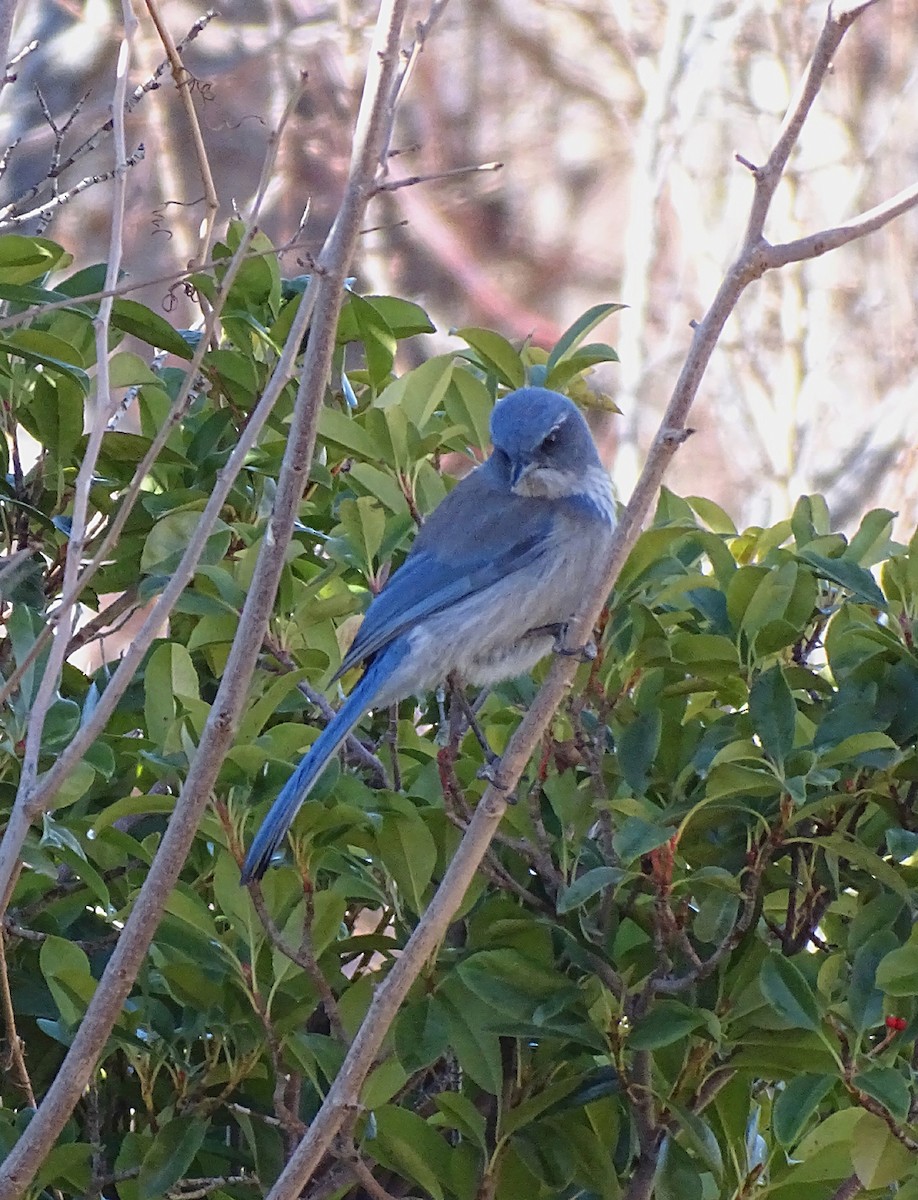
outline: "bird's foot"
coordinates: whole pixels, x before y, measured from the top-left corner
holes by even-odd
[[[505,794],[508,804],[516,804],[516,793],[501,781],[498,776],[501,758],[492,752],[488,762],[479,769],[476,774],[477,778],[484,779],[497,790]]]
[[[568,628],[567,623],[558,623],[542,627],[535,632],[551,633],[554,637],[553,652],[562,656],[575,658],[582,662],[592,662],[597,656],[598,651],[595,641],[591,638],[583,645],[575,647],[569,647],[566,643]]]

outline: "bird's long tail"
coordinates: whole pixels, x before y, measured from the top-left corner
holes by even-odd
[[[376,657],[341,707],[297,766],[278,796],[252,842],[241,871],[241,883],[246,884],[262,877],[298,811],[322,771],[364,713],[372,706],[388,681],[401,656],[398,645],[392,645]]]

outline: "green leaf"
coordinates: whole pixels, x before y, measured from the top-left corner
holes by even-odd
[[[493,1010],[492,1017],[496,1015],[513,1020],[524,1020],[531,1015],[539,999],[556,991],[559,985],[566,991],[568,986],[546,971],[547,964],[534,962],[515,950],[505,947],[500,949],[478,951],[465,958],[455,969],[454,975],[464,986]]]
[[[821,1027],[820,1016],[813,993],[806,979],[796,965],[788,959],[777,953],[770,953],[761,967],[760,984],[763,995],[772,1008],[786,1021],[794,1026],[815,1031]]]
[[[590,332],[607,317],[628,306],[617,303],[601,303],[590,308],[567,329],[550,353],[546,364],[549,376],[556,365],[569,356]]]
[[[347,307],[353,315],[359,339],[363,344],[367,368],[371,381],[375,387],[381,387],[388,379],[393,365],[397,342],[391,330],[377,309],[361,297],[352,293],[347,299]]]
[[[775,1102],[772,1121],[775,1135],[782,1146],[792,1147],[802,1135],[811,1118],[837,1081],[835,1077],[828,1075],[803,1073],[789,1082],[779,1094]]]
[[[628,1043],[631,1048],[642,1050],[655,1050],[679,1040],[703,1024],[703,1016],[697,1011],[675,1000],[664,1000],[656,1003],[647,1016],[639,1021],[629,1036]]]
[[[182,699],[198,699],[200,686],[195,668],[190,655],[183,645],[176,643],[164,643],[157,647],[150,657],[144,675],[144,713],[148,737],[158,746],[178,749],[173,728],[178,708],[176,701]]]
[[[657,706],[637,714],[634,720],[625,725],[617,740],[617,759],[625,781],[636,795],[644,795],[650,770],[659,749],[662,730],[662,714]]]
[[[799,558],[813,566],[821,577],[837,584],[849,591],[854,599],[884,611],[887,606],[886,599],[869,571],[848,559],[830,558],[808,549],[798,552]]]
[[[346,414],[339,409],[323,406],[320,410],[318,424],[318,432],[321,439],[343,448],[346,452],[355,453],[371,462],[379,459],[379,450],[373,438],[356,418]]]
[[[500,1094],[503,1082],[503,1073],[499,1038],[484,1022],[491,1014],[488,1007],[475,997],[471,997],[465,988],[452,986],[449,982],[439,988],[434,1000],[448,1026],[450,1044],[463,1071],[481,1088],[495,1096]]]
[[[582,346],[560,361],[546,374],[545,387],[557,390],[565,388],[574,377],[601,363],[619,361],[618,355],[613,347],[600,343],[596,343]]]
[[[113,354],[109,362],[109,383],[111,388],[115,389],[131,387],[149,383],[158,384],[158,378],[144,361],[137,355],[131,352],[123,351]]]
[[[141,1165],[138,1186],[138,1200],[160,1200],[184,1175],[193,1162],[204,1141],[210,1123],[199,1116],[192,1120],[184,1116],[175,1118],[159,1129],[149,1150],[144,1157]]]
[[[339,508],[340,527],[352,548],[357,552],[353,560],[365,576],[370,577],[374,573],[375,560],[382,544],[386,529],[386,518],[383,508],[375,498],[363,496],[356,500],[343,500]]]
[[[435,1002],[433,997],[429,997],[407,1004],[399,1011],[394,1028],[395,1047],[399,1060],[407,1071],[414,1072],[420,1070],[441,1057],[447,1049],[449,1033],[448,1026],[442,1010]]]
[[[192,359],[194,354],[193,346],[161,316],[138,302],[120,297],[114,300],[111,321],[114,327],[135,337],[146,344],[186,360]]]
[[[402,810],[386,812],[377,839],[381,862],[394,878],[405,900],[416,913],[422,911],[424,894],[431,880],[437,857],[435,842],[424,821],[409,801]]]
[[[822,847],[831,853],[857,866],[906,901],[910,899],[911,892],[901,868],[887,862],[857,838],[838,833],[824,836],[811,837],[798,839],[802,842]]]
[[[590,869],[580,876],[560,894],[557,904],[557,913],[562,914],[580,907],[595,895],[607,888],[617,886],[628,874],[620,868],[604,866]]]
[[[897,948],[897,939],[892,929],[879,929],[864,941],[857,950],[852,964],[850,980],[846,995],[850,1015],[855,1028],[860,1034],[877,1025],[883,1017],[883,992],[876,983],[878,965],[888,954]]]
[[[629,817],[623,822],[613,838],[613,847],[623,863],[627,864],[669,841],[675,831],[671,828],[652,824],[638,817]]]
[[[790,688],[780,667],[774,667],[756,677],[750,689],[749,702],[750,714],[766,754],[780,767],[793,748],[797,710]]]
[[[491,397],[485,385],[468,370],[455,369],[445,399],[445,409],[450,420],[466,431],[465,444],[476,450],[484,450],[490,442],[490,419],[493,408]]]
[[[47,239],[36,237],[27,237],[16,234],[5,234],[0,239],[0,280],[9,284],[25,284],[44,276],[55,267],[64,268],[72,261],[72,255],[66,253],[62,247]]]
[[[189,543],[196,533],[203,516],[198,510],[186,509],[169,513],[156,523],[146,539],[140,561],[140,571],[145,574],[168,574],[174,569],[187,549]],[[200,561],[205,564],[215,565],[224,558],[232,537],[232,530],[222,520],[216,519],[208,536]]]
[[[548,1111],[557,1107],[579,1087],[584,1077],[579,1072],[558,1080],[504,1113],[500,1131],[503,1136],[512,1134],[544,1116]]]
[[[392,1105],[387,1105],[375,1112],[376,1132],[375,1137],[364,1139],[363,1150],[378,1161],[424,1189],[435,1200],[444,1200],[442,1181],[449,1177],[450,1148],[442,1137],[425,1121],[415,1113]]]
[[[456,1129],[470,1139],[483,1153],[487,1153],[486,1132],[486,1123],[484,1117],[467,1096],[459,1092],[442,1092],[433,1098],[438,1110],[443,1116],[443,1120],[432,1119],[432,1123]]]
[[[875,1067],[855,1075],[852,1082],[856,1088],[870,1096],[884,1106],[897,1121],[906,1121],[910,1110],[912,1095],[908,1084],[900,1072],[892,1068]]]
[[[870,1191],[886,1187],[900,1179],[914,1167],[914,1154],[898,1141],[886,1124],[878,1115],[863,1111],[854,1130],[850,1149],[852,1165],[863,1187]]]
[[[90,973],[89,960],[83,950],[62,938],[48,935],[42,944],[39,954],[39,967],[51,992],[61,1018],[67,1026],[73,1027],[81,1020],[95,992],[96,982]]]
[[[723,1157],[716,1137],[710,1125],[695,1113],[675,1103],[671,1103],[670,1107],[677,1119],[684,1135],[684,1139],[697,1158],[701,1160],[717,1180],[722,1179],[724,1170]]]
[[[689,1156],[676,1141],[668,1136],[664,1138],[656,1166],[653,1195],[656,1200],[702,1200],[704,1193],[703,1183],[697,1167]]]
[[[417,304],[399,297],[384,295],[370,295],[362,298],[375,308],[395,336],[400,340],[421,334],[436,333],[435,327],[426,312]]]
[[[859,527],[841,557],[867,567],[890,556],[890,540],[893,524],[897,514],[891,510],[875,509],[865,515]]]
[[[73,361],[75,354],[71,346],[52,335],[41,330],[25,329],[0,336],[0,350],[53,373],[63,375],[77,384],[84,395],[89,393],[90,377],[81,366]]]
[[[876,984],[887,995],[907,997],[918,995],[918,943],[910,942],[885,955],[876,970]]]
[[[455,336],[462,338],[475,352],[479,360],[487,371],[497,376],[499,382],[512,389],[523,387],[525,379],[525,371],[519,353],[505,337],[491,330],[475,327],[466,327],[452,331]]]
[[[395,405],[401,406],[409,420],[420,430],[424,429],[430,419],[442,403],[454,372],[454,356],[450,354],[434,357],[412,370],[405,373],[386,387],[375,399],[375,407],[385,408]]]

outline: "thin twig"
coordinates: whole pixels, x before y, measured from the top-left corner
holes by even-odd
[[[842,1182],[830,1198],[830,1200],[854,1200],[864,1189],[856,1173],[854,1173]]]
[[[196,261],[205,261],[210,253],[219,205],[219,200],[211,171],[204,140],[192,97],[193,76],[185,67],[179,50],[160,12],[158,0],[144,0],[148,13],[153,21],[169,61],[174,81],[184,109],[191,133],[196,163],[204,188],[205,215],[201,229],[201,239]]]
[[[371,772],[373,785],[382,788],[387,786],[388,781],[384,765],[378,757],[353,734],[349,734],[344,743],[344,752],[347,759]],[[308,701],[315,706],[326,724],[336,716],[335,710],[324,695],[305,680],[301,680],[296,687]],[[268,634],[265,639],[265,649],[288,671],[296,670],[296,664],[292,657],[275,638]]]
[[[814,233],[787,243],[770,245],[763,250],[762,258],[767,270],[791,263],[815,258],[878,230],[896,218],[918,205],[918,183],[903,189],[889,199],[837,226]]]
[[[384,180],[376,185],[374,193],[392,192],[399,189],[427,182],[436,181],[481,172],[491,172],[499,170],[505,165],[501,162],[493,161],[486,163],[456,168],[439,172]]]
[[[300,946],[295,948],[287,942],[268,910],[260,884],[256,881],[250,885],[249,890],[255,909],[272,944],[286,957],[301,968],[311,981],[316,989],[332,1030],[336,1037],[346,1045],[349,1041],[343,1025],[335,996],[317,961],[312,945],[312,939],[308,921],[304,922]]]
[[[84,177],[65,191],[54,194],[48,201],[28,211],[14,215],[0,216],[0,230],[9,229],[42,217],[48,217],[58,208],[63,206],[91,187],[117,177],[117,171],[113,169]],[[145,148],[141,143],[134,152],[126,158],[124,164],[127,169],[136,166],[145,157]]]
[[[26,323],[34,318],[52,312],[67,309],[84,310],[90,303],[112,296],[116,297],[128,295],[133,292],[163,284],[175,285],[202,273],[213,273],[218,269],[222,271],[226,266],[226,259],[216,260],[211,259],[203,265],[148,278],[124,280],[112,289],[101,289],[76,298],[68,297],[55,301],[43,302],[24,308],[19,312],[0,318],[0,329],[15,327]],[[291,250],[304,250],[307,244],[298,237],[268,250],[248,250],[242,255],[241,262],[252,261],[284,253]],[[225,279],[221,287],[226,290]]]
[[[22,206],[32,201],[49,182],[75,165],[78,160],[99,147],[103,140],[113,132],[114,120],[110,117],[81,143],[47,176],[0,210],[0,221],[9,216],[18,216]],[[147,79],[136,87],[126,102],[125,111],[129,114],[148,93],[160,87],[160,79],[169,67],[169,61],[165,58]],[[180,55],[187,46],[210,22],[216,15],[215,10],[209,10],[193,23],[185,37],[177,43],[176,49]],[[38,46],[38,42],[32,42],[9,64],[8,68]],[[0,14],[5,11],[4,5],[0,5]]]
[[[8,934],[4,927],[0,926],[0,1003],[6,1035],[8,1062],[5,1066],[11,1073],[14,1080],[24,1093],[29,1106],[34,1109],[37,1104],[24,1056],[24,1044],[18,1035],[15,1012],[9,981],[5,947]]]
[[[95,401],[90,405],[91,419],[89,434],[74,488],[73,509],[62,591],[73,596],[86,536],[91,487],[111,405],[108,348],[113,299],[101,303],[95,322],[97,367]],[[24,815],[31,815],[42,739],[47,713],[55,697],[69,642],[73,633],[74,603],[62,603],[56,633],[29,718],[16,804],[22,807]],[[122,241],[126,196],[127,160],[124,121],[124,105],[131,54],[131,42],[137,27],[129,2],[121,4],[125,32],[119,49],[113,105],[115,120],[115,180],[109,251],[105,283],[108,290],[117,282],[122,259]],[[0,878],[0,898],[6,899],[5,879]]]
[[[5,63],[6,67],[0,80],[0,91],[8,83],[13,82],[16,76],[9,71],[24,55],[22,51],[11,58],[8,57],[11,35],[16,12],[17,4],[16,0],[6,0],[0,6],[0,63]]]

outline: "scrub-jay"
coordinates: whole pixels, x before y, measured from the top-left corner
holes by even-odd
[[[616,519],[614,493],[585,420],[570,399],[544,388],[526,387],[497,402],[490,423],[493,450],[489,458],[458,483],[424,523],[404,563],[374,599],[334,679],[362,663],[365,671],[345,702],[292,773],[256,835],[242,869],[243,884],[260,878],[319,774],[366,711],[436,687],[451,672],[472,683],[488,685],[524,674],[549,652],[582,598],[602,576]]]

